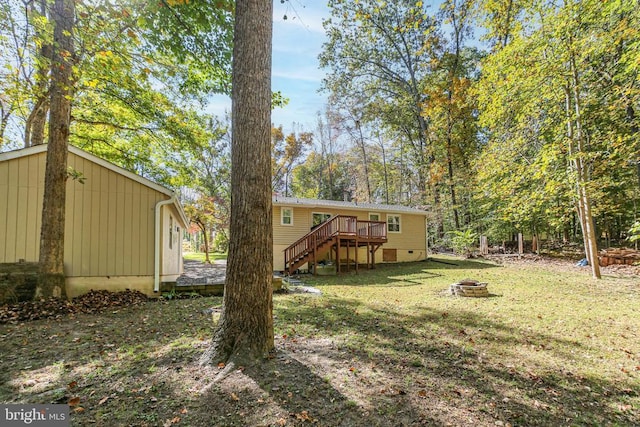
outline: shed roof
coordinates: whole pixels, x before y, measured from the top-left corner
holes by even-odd
[[[68,151],[74,154],[130,179],[159,192],[169,197],[174,197],[176,192],[112,163],[74,146],[68,145]],[[47,151],[47,144],[43,144],[1,153],[0,154],[0,162],[29,156],[45,152]],[[185,226],[188,226],[188,221],[180,203],[176,198],[174,204]]]
[[[423,209],[399,205],[389,205],[383,204],[363,203],[355,201],[350,202],[344,201],[323,200],[302,198],[286,197],[275,195],[273,197],[273,204],[279,206],[302,206],[312,208],[326,208],[343,209],[360,210],[372,212],[381,212],[404,213],[428,216],[428,212]]]

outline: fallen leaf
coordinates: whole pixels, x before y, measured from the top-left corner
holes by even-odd
[[[218,368],[219,369],[223,369],[225,367],[225,363],[224,362],[220,362],[220,364],[219,362],[217,366]]]
[[[68,405],[73,407],[74,406],[78,406],[78,405],[80,402],[80,397],[73,397],[68,401]]]
[[[180,413],[183,414],[187,414],[188,412],[187,408],[182,408],[184,409],[181,409]]]
[[[77,383],[78,385],[77,381],[73,381],[68,384],[68,388],[69,390],[74,389],[74,388],[77,387]]]
[[[419,390],[418,392],[418,396],[425,398],[426,398],[427,394],[428,393],[424,390]]]
[[[308,413],[308,411],[304,410],[303,412],[291,414],[291,416],[294,416],[297,420],[308,421],[313,421],[313,418],[310,417]]]
[[[73,412],[76,413],[81,413],[85,411],[84,408],[81,407],[77,407],[73,409]]]
[[[103,404],[111,397],[108,396],[106,396],[102,398],[98,403],[98,405],[102,405]]]
[[[231,393],[231,397],[234,401],[238,401],[240,400],[238,396],[233,392]]]

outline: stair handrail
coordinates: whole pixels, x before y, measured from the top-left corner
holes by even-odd
[[[291,261],[310,252],[314,248],[333,238],[337,234],[351,234],[355,235],[357,232],[357,217],[353,216],[335,215],[299,239],[284,250],[285,254],[285,269]]]

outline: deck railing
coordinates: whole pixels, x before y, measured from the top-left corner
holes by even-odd
[[[387,240],[387,227],[385,222],[379,221],[367,221],[357,220],[358,230],[358,238],[373,240]]]
[[[290,270],[292,265],[306,258],[316,249],[325,243],[336,238],[356,238],[364,240],[386,241],[387,235],[386,223],[379,221],[365,221],[359,220],[354,216],[336,215],[320,225],[285,249],[285,269]]]

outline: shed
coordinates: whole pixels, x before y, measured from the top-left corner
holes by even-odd
[[[69,145],[68,166],[82,175],[84,183],[73,179],[67,180],[64,262],[67,296],[71,298],[93,290],[103,289],[114,291],[130,289],[140,291],[150,296],[157,295],[162,282],[174,282],[183,271],[182,250],[182,232],[188,223],[180,203],[173,191],[78,148]],[[0,153],[0,263],[38,262],[39,247],[47,145],[40,145],[23,149]]]

